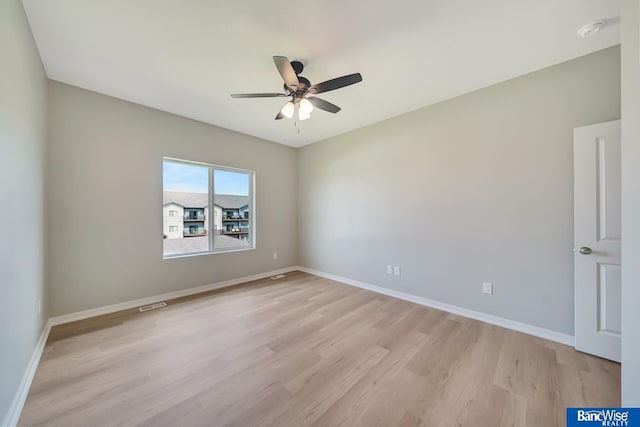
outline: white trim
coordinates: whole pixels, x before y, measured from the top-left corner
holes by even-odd
[[[381,287],[323,272],[304,267],[298,266],[298,270],[306,273],[311,274],[378,293],[440,310],[520,332],[574,347],[575,341],[574,336],[535,326],[488,314],[441,302]]]
[[[211,251],[206,251],[192,252],[180,254],[163,256],[163,260],[168,260],[184,258],[199,256],[210,255],[222,253],[229,253],[256,250],[256,248],[247,246],[248,247],[239,247],[234,249],[230,249],[223,252],[221,251],[217,252]]]
[[[267,272],[261,273],[206,285],[186,289],[129,301],[96,308],[54,317],[49,320],[52,326],[59,325],[89,318],[151,304],[159,302],[209,291],[269,277],[279,274],[295,271],[297,267],[289,267]]]
[[[52,326],[50,318],[45,325],[31,357],[17,391],[7,413],[2,421],[0,425],[4,426],[13,427],[17,425],[35,374]]]

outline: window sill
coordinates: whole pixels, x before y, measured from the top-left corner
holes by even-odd
[[[207,255],[211,255],[231,253],[240,252],[251,251],[256,249],[255,247],[251,247],[247,246],[249,247],[238,248],[230,250],[226,250],[195,252],[187,253],[183,254],[167,255],[163,255],[163,260],[167,260],[174,259],[200,256]]]

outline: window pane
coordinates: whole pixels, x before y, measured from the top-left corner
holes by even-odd
[[[178,255],[209,250],[208,233],[209,210],[208,206],[209,167],[163,160],[163,252],[164,256]]]
[[[215,212],[213,216],[214,226],[213,246],[215,250],[225,250],[250,246],[252,241],[251,228],[250,201],[250,191],[251,175],[247,173],[216,169],[214,169],[214,208]]]

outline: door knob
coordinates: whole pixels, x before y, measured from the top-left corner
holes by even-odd
[[[591,254],[592,252],[591,248],[584,246],[582,247],[581,247],[577,250],[580,254],[587,255]]]

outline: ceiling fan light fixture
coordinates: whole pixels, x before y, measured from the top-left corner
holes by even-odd
[[[300,100],[299,111],[299,115],[302,116],[310,116],[310,115],[313,110],[313,105],[308,99],[304,98]]]
[[[284,116],[288,118],[292,118],[294,113],[295,107],[294,103],[291,101],[289,101],[282,107],[281,112]]]

